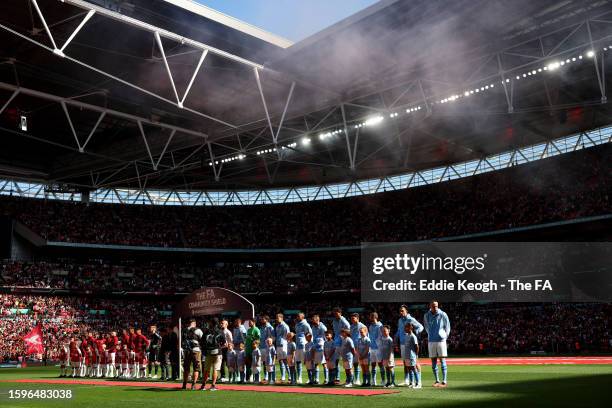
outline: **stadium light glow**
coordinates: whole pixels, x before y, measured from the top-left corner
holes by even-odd
[[[382,116],[377,116],[366,120],[364,124],[366,125],[364,126],[374,126],[380,123],[384,120],[384,117]]]
[[[589,58],[593,58],[595,56],[595,52],[593,50],[589,50],[588,52],[587,50],[586,56]]]
[[[311,140],[309,137],[303,137],[301,140],[301,144],[304,146],[306,146],[310,144]]]

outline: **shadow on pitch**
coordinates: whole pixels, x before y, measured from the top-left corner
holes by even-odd
[[[461,387],[457,391],[474,394],[474,400],[454,403],[445,403],[445,407],[489,407],[496,406],[525,408],[530,407],[585,407],[608,406],[612,395],[612,374],[604,374],[600,375],[590,375],[570,377],[489,384]],[[494,399],[486,394],[503,394]]]

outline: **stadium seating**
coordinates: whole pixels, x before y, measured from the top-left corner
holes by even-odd
[[[610,213],[612,202],[609,192],[612,176],[609,170],[612,147],[605,145],[506,170],[433,185],[360,197],[298,204],[221,207],[181,207],[136,205],[86,204],[51,200],[20,199],[5,197],[0,198],[0,213],[14,217],[50,241],[168,247],[244,248],[300,248],[357,245],[366,241],[409,241],[462,235]]]

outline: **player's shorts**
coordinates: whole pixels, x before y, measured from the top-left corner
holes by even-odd
[[[295,355],[294,360],[296,362],[302,362],[302,364],[305,360],[305,350],[303,349],[299,349],[295,351]]]
[[[204,372],[209,373],[211,369],[218,371],[221,369],[222,360],[222,356],[223,355],[220,354],[216,355],[207,355],[205,358],[205,365]]]
[[[326,363],[325,356],[324,358],[324,353],[321,351],[315,351],[313,357],[313,363],[316,364],[322,364]]]
[[[429,342],[428,345],[429,357],[432,358],[446,358],[447,356],[447,345],[446,341],[442,341],[440,342]]]
[[[277,359],[279,360],[283,360],[287,359],[287,344],[283,344],[285,345],[277,345],[276,347],[277,355]]]
[[[113,365],[115,364],[116,356],[116,352],[109,352],[108,355],[108,363]]]
[[[329,359],[326,358],[326,364],[328,369],[335,369],[336,367],[336,362],[338,361],[338,357],[336,353],[335,353],[331,355]]]
[[[344,369],[349,369],[353,368],[353,359],[352,355],[349,357],[344,357],[343,360],[343,365]]]
[[[381,356],[380,358],[380,353],[378,349],[371,349],[370,352],[370,363],[374,364],[377,363],[381,363],[382,361]]]
[[[156,363],[160,362],[160,354],[159,349],[155,349],[148,352],[148,360],[154,363]]]
[[[194,372],[198,372],[202,371],[201,358],[201,352],[199,351],[195,352],[191,351],[185,352],[184,367],[184,371],[188,371],[192,366]]]
[[[261,366],[252,366],[252,370],[251,370],[253,375],[260,374],[261,370]]]
[[[409,357],[410,351],[406,345],[400,345],[401,359],[403,360],[407,360]]]
[[[395,365],[395,358],[394,353],[391,353],[388,359],[381,359],[382,361],[383,367],[394,367]]]
[[[262,365],[263,363],[265,365],[268,358],[268,352],[267,348],[260,348],[261,357],[262,361]]]
[[[412,367],[416,367],[417,363],[417,357],[416,353],[412,352],[411,352],[408,359],[404,361],[405,365],[407,362],[407,366]]]

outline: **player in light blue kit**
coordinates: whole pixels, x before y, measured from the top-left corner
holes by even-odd
[[[276,359],[277,353],[274,345],[274,341],[272,337],[268,337],[266,340],[266,349],[264,365],[268,373],[268,384],[274,385],[276,380],[275,371]]]
[[[236,363],[238,368],[239,376],[239,383],[242,384],[246,381],[246,359],[245,344],[241,342],[238,347],[236,354]]]
[[[255,384],[260,384],[260,375],[262,359],[261,358],[260,341],[258,340],[254,340],[252,346],[252,362],[251,369],[253,376],[252,382]]]
[[[368,330],[366,326],[362,326],[359,331],[360,335],[355,345],[356,352],[358,363],[362,370],[363,374],[363,381],[361,385],[362,387],[366,387],[371,385],[370,378],[370,372],[369,368],[370,360],[370,349],[371,341],[368,335]]]
[[[314,346],[313,337],[311,333],[306,333],[306,343],[304,347],[304,365],[307,371],[308,379],[308,385],[315,385],[314,382]]]
[[[405,329],[406,324],[412,324],[414,328],[414,332],[418,338],[419,334],[423,331],[423,326],[414,318],[409,314],[407,305],[401,305],[399,310],[400,316],[398,322],[398,326],[396,334],[396,340],[400,348],[401,359],[404,363],[404,385],[408,386],[409,382],[409,372],[407,363],[409,359],[409,354],[404,345],[405,343]],[[417,369],[420,373],[421,369],[417,362]]]
[[[414,333],[414,328],[412,324],[408,323],[405,327],[404,345],[408,354],[408,360],[403,363],[408,366],[409,374],[409,382],[408,387],[418,389],[422,388],[420,377],[420,371],[416,369],[417,365],[419,349],[418,339]]]
[[[232,342],[227,344],[227,351],[226,356],[227,364],[229,375],[229,383],[235,383],[237,379],[238,368],[237,361],[237,353]]]
[[[281,382],[285,383],[286,379],[286,375],[289,376],[289,370],[287,360],[287,341],[286,337],[290,330],[288,325],[284,321],[284,315],[279,312],[276,316],[276,320],[277,324],[275,328],[275,333],[276,339],[275,343],[276,347],[277,357],[279,363],[281,378]]]
[[[294,332],[289,332],[286,337],[287,343],[287,362],[289,370],[289,381],[291,385],[297,385],[296,379],[295,360],[296,348],[296,344],[294,340],[295,336]]]
[[[338,369],[337,364],[338,358],[337,348],[333,339],[334,335],[332,331],[330,330],[326,332],[326,340],[324,344],[324,355],[329,373],[328,382],[327,380],[326,385],[330,386],[335,385],[336,372]]]
[[[312,361],[313,365],[313,383],[318,386],[319,382],[319,365],[322,365],[324,370],[324,383],[328,382],[328,370],[324,356],[325,333],[327,332],[327,327],[320,321],[320,317],[318,314],[314,314],[311,319],[312,327],[313,357]]]
[[[272,367],[272,371],[269,370],[266,364],[268,359],[266,354],[268,349],[267,346],[267,339],[270,338],[274,339],[275,337],[274,327],[270,324],[268,315],[264,315],[260,317],[260,336],[261,342],[260,347],[262,358],[264,374],[263,377],[263,381],[266,382],[271,381],[270,377],[270,373],[275,372],[275,367]]]
[[[351,334],[350,329],[343,329],[341,333],[342,341],[339,354],[342,359],[346,375],[346,380],[345,387],[349,388],[353,386],[353,376],[352,371],[355,351],[354,344],[350,336]]]
[[[296,344],[295,363],[296,367],[297,383],[302,385],[302,365],[305,361],[304,357],[306,340],[306,334],[308,333],[313,334],[310,326],[304,317],[304,313],[298,313],[297,317],[297,321],[295,326]]]
[[[387,381],[384,387],[390,388],[395,387],[395,377],[394,368],[395,364],[394,353],[394,340],[390,336],[390,327],[386,324],[381,330],[381,337],[379,343],[379,351],[386,373]]]
[[[446,341],[450,333],[451,328],[449,319],[446,313],[439,309],[438,302],[434,300],[430,304],[430,309],[424,314],[424,325],[428,335],[428,349],[432,364],[432,369],[435,379],[434,387],[447,387],[447,366],[446,362],[447,352],[447,346]],[[442,371],[442,382],[440,383],[439,379],[437,361],[439,358]]]
[[[350,323],[351,321],[350,328],[351,338],[354,344],[356,344],[360,336],[360,331],[362,327],[367,327],[359,321],[359,313],[352,313],[350,317]],[[360,375],[361,369],[360,371],[360,366],[358,361],[354,361],[355,385],[361,385]]]
[[[240,343],[244,343],[246,340],[246,329],[242,323],[242,320],[239,318],[235,318],[232,333],[232,337],[235,350],[239,350]]]
[[[371,341],[370,348],[371,376],[371,382],[375,387],[377,384],[377,364],[380,369],[381,377],[381,384],[385,384],[385,371],[382,364],[382,359],[380,358],[378,345],[381,334],[382,323],[378,319],[378,315],[375,311],[369,314],[370,324],[368,329],[369,337]]]
[[[333,314],[334,318],[332,324],[334,335],[334,343],[337,349],[341,346],[342,340],[341,333],[343,329],[350,329],[350,324],[347,319],[342,316],[342,309],[336,306],[333,310]],[[335,382],[339,383],[340,379],[339,360],[339,355],[335,362],[336,372]]]

